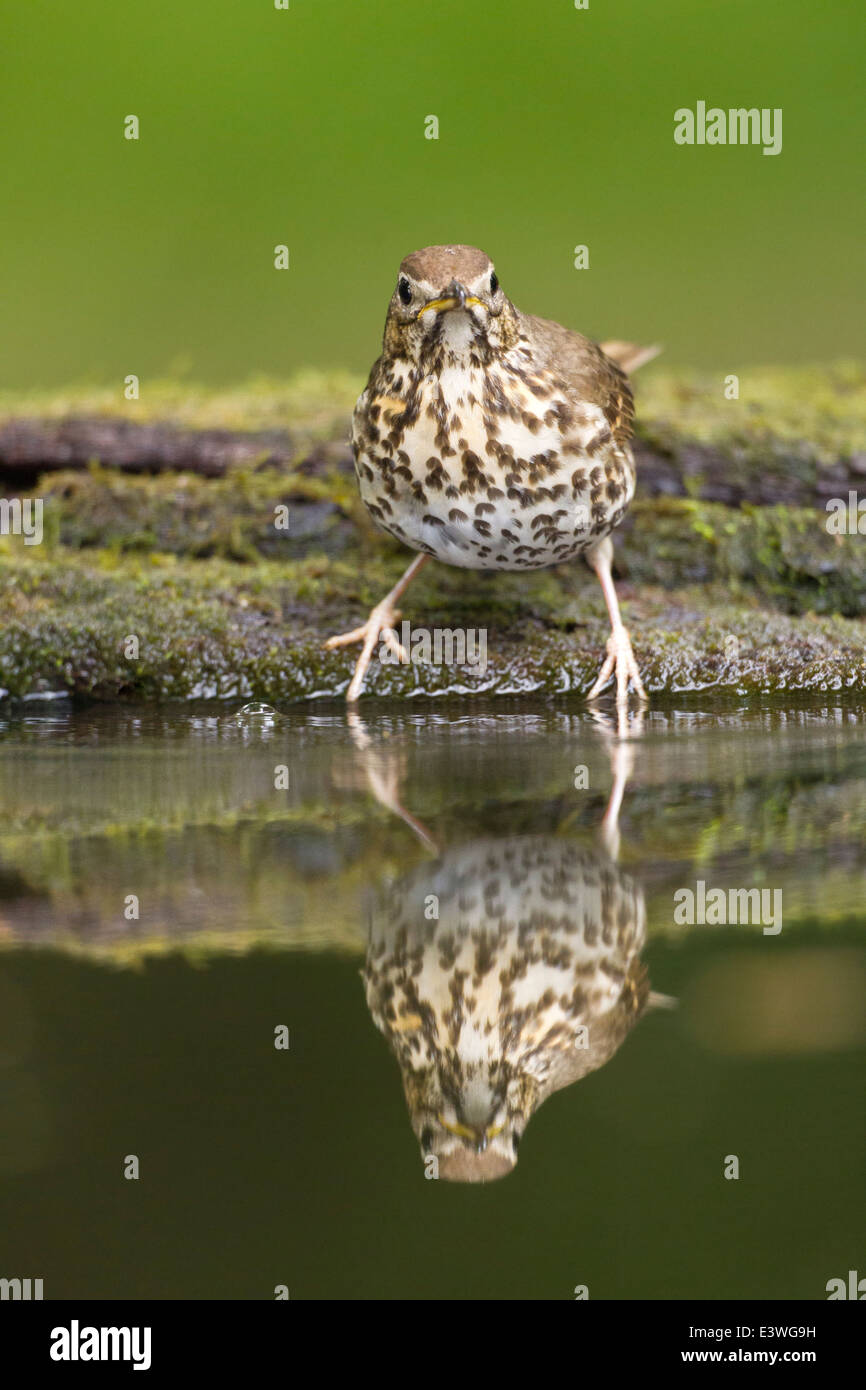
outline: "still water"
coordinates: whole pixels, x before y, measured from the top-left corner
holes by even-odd
[[[573,703],[386,707],[371,700],[354,719],[337,706],[310,713],[218,709],[75,711],[62,704],[22,707],[0,730],[0,1276],[43,1278],[45,1297],[243,1298],[376,1297],[610,1298],[825,1298],[827,1281],[863,1266],[866,1025],[866,707],[862,704],[654,709],[624,737]]]

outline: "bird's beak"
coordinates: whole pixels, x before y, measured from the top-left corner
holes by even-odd
[[[455,309],[464,309],[468,306],[476,305],[483,302],[476,297],[468,295],[466,288],[462,283],[453,279],[440,296],[427,302],[419,311],[418,318],[429,311],[438,313]]]
[[[461,1137],[472,1142],[476,1152],[481,1153],[487,1149],[490,1140],[500,1134],[505,1127],[504,1123],[496,1125],[470,1125],[459,1121],[450,1122],[441,1113],[438,1118],[443,1127],[456,1136]]]

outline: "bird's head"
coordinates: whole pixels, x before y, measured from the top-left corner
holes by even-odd
[[[491,1068],[479,1063],[467,1069],[454,1056],[445,1064],[412,1074],[406,1078],[406,1090],[413,1128],[420,1144],[424,1161],[435,1158],[438,1178],[458,1182],[487,1182],[506,1176],[515,1167],[521,1137],[536,1103],[535,1085],[527,1076],[509,1075],[501,1062]]]
[[[491,355],[508,346],[517,337],[515,309],[502,290],[492,261],[482,250],[460,245],[427,247],[406,257],[401,263],[386,322],[384,345],[387,355],[402,357],[419,364],[439,357],[441,364],[489,360]]]

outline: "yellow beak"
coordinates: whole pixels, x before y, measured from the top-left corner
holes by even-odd
[[[454,1135],[471,1141],[477,1144],[485,1144],[489,1140],[497,1136],[504,1128],[504,1123],[496,1126],[491,1125],[484,1129],[479,1129],[465,1125],[459,1122],[449,1123],[441,1113],[438,1120],[446,1130]]]
[[[445,289],[440,296],[430,301],[419,311],[418,318],[426,312],[431,311],[437,313],[484,303],[476,297],[468,295],[465,286],[455,278]]]
[[[429,311],[441,312],[484,303],[479,298],[468,295],[462,303],[456,296],[447,296],[430,301],[419,310],[418,317]]]

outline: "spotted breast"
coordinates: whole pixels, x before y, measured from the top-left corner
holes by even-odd
[[[384,356],[377,364],[353,414],[353,442],[361,495],[376,523],[405,544],[460,568],[528,570],[571,560],[618,525],[634,494],[635,470],[628,439],[632,410],[627,380],[593,343],[554,324],[515,312],[515,339],[497,353],[485,353],[466,314],[444,314],[435,323],[418,361]],[[569,380],[568,367],[580,355],[601,374],[606,400],[585,369]]]

